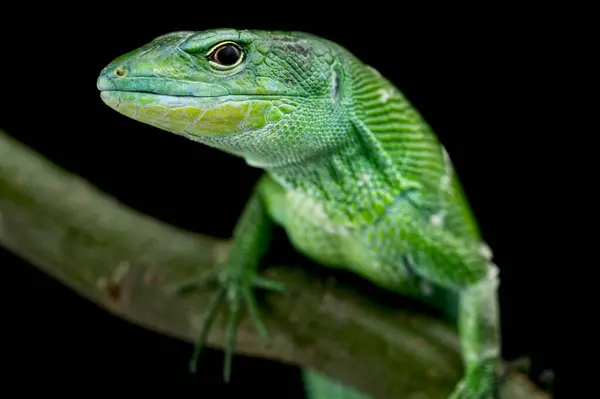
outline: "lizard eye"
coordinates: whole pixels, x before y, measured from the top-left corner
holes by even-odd
[[[217,45],[208,52],[208,59],[210,64],[218,69],[230,69],[240,64],[243,59],[243,52],[235,42],[225,42]]]

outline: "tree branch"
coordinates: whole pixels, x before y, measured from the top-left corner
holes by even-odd
[[[170,295],[165,288],[214,268],[226,255],[230,242],[183,231],[126,207],[80,178],[69,174],[0,131],[0,243],[85,297],[133,323],[188,341],[196,339],[211,294],[186,297]],[[237,345],[238,353],[273,359],[319,370],[377,398],[446,398],[462,373],[457,336],[453,330],[440,321],[428,316],[387,308],[362,297],[350,287],[338,285],[334,287],[300,267],[268,267],[268,275],[284,281],[294,293],[269,295],[262,314],[271,336],[270,340],[259,339],[248,319],[241,323]],[[513,373],[503,387],[505,398],[548,398],[521,374]],[[219,317],[209,337],[209,347],[224,348],[224,319]]]

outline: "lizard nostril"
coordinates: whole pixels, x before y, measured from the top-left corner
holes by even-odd
[[[126,75],[126,71],[123,67],[119,67],[115,69],[115,74],[119,77],[124,77]]]

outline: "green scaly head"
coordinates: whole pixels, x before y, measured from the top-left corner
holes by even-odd
[[[344,111],[351,108],[343,105],[344,97],[340,85],[343,72],[334,52],[344,52],[342,48],[326,40],[305,33],[219,29],[199,32],[176,32],[164,35],[141,47],[114,60],[100,74],[97,84],[104,102],[119,112],[134,119],[245,158],[249,164],[261,167],[280,166],[304,159],[343,143]],[[328,133],[315,140],[314,130]]]

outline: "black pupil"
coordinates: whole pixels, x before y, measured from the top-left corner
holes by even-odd
[[[236,46],[230,45],[226,45],[217,51],[215,55],[216,61],[220,64],[225,66],[229,66],[235,64],[238,60],[240,56],[240,53]]]

